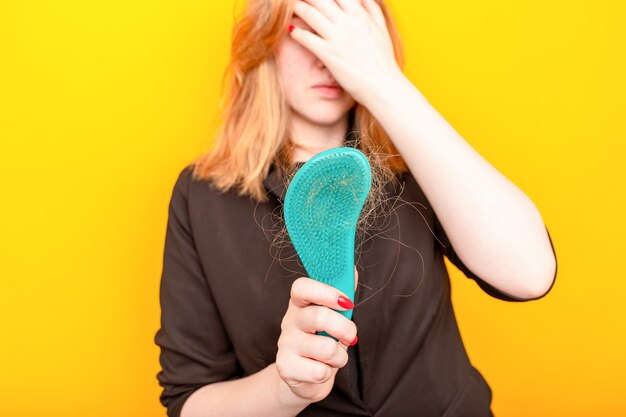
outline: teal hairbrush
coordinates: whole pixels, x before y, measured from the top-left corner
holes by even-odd
[[[326,150],[310,158],[295,174],[288,187],[284,201],[284,215],[287,231],[295,249],[309,277],[333,286],[342,292],[353,302],[355,297],[354,263],[356,228],[358,220],[371,186],[371,167],[365,155],[357,149],[349,147],[339,147]],[[353,309],[344,311],[334,310],[351,320]],[[322,330],[315,333],[337,339]]]

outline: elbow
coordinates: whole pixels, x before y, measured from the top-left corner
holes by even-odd
[[[535,274],[540,277],[531,281],[533,283],[527,291],[531,299],[537,299],[545,297],[551,290],[555,284],[557,272],[557,264],[556,257],[553,255],[549,257],[549,261],[546,267],[542,268],[540,272]]]
[[[537,262],[534,264],[535,272],[534,277],[540,277],[531,282],[534,283],[529,290],[533,300],[545,297],[552,289],[556,280],[558,265],[557,257],[553,242],[547,227],[545,228],[548,239],[549,245],[549,250],[546,249],[543,253],[545,254],[543,262]]]

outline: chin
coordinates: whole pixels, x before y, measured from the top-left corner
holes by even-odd
[[[337,105],[329,106],[331,105],[324,106],[320,106],[316,109],[312,109],[305,113],[308,119],[322,125],[331,125],[339,122],[346,114],[351,108],[342,103],[342,106]]]
[[[326,115],[322,116],[318,115],[312,115],[308,118],[312,121],[320,125],[333,125],[340,122],[343,116],[343,114],[337,113],[338,114],[330,115]]]

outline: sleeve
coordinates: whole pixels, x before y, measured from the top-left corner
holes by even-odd
[[[545,293],[537,297],[531,298],[517,298],[494,287],[472,272],[461,260],[457,255],[445,231],[436,215],[435,216],[435,235],[442,244],[441,249],[444,255],[460,270],[469,278],[474,280],[481,289],[492,297],[505,301],[516,302],[523,302],[535,300],[545,297],[551,290],[555,283],[558,267],[558,261],[551,286]],[[550,234],[546,227],[552,250],[556,259],[556,254]]]
[[[188,201],[187,197],[190,178],[189,165],[180,174],[173,189],[169,205],[160,289],[161,322],[153,340],[160,348],[160,360],[161,369],[156,376],[162,389],[159,401],[167,408],[168,417],[179,417],[183,404],[192,393],[203,386],[214,382],[240,378],[240,369],[234,351],[214,302],[213,297],[198,257],[189,220]]]

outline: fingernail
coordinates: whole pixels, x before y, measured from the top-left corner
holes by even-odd
[[[351,300],[347,298],[342,295],[340,295],[337,302],[339,306],[340,306],[347,309],[351,309],[355,306],[354,305]]]
[[[353,346],[357,343],[358,339],[358,335],[357,335],[354,340],[349,346]]]
[[[295,27],[294,25],[290,24],[288,28],[289,32],[292,32]]]

